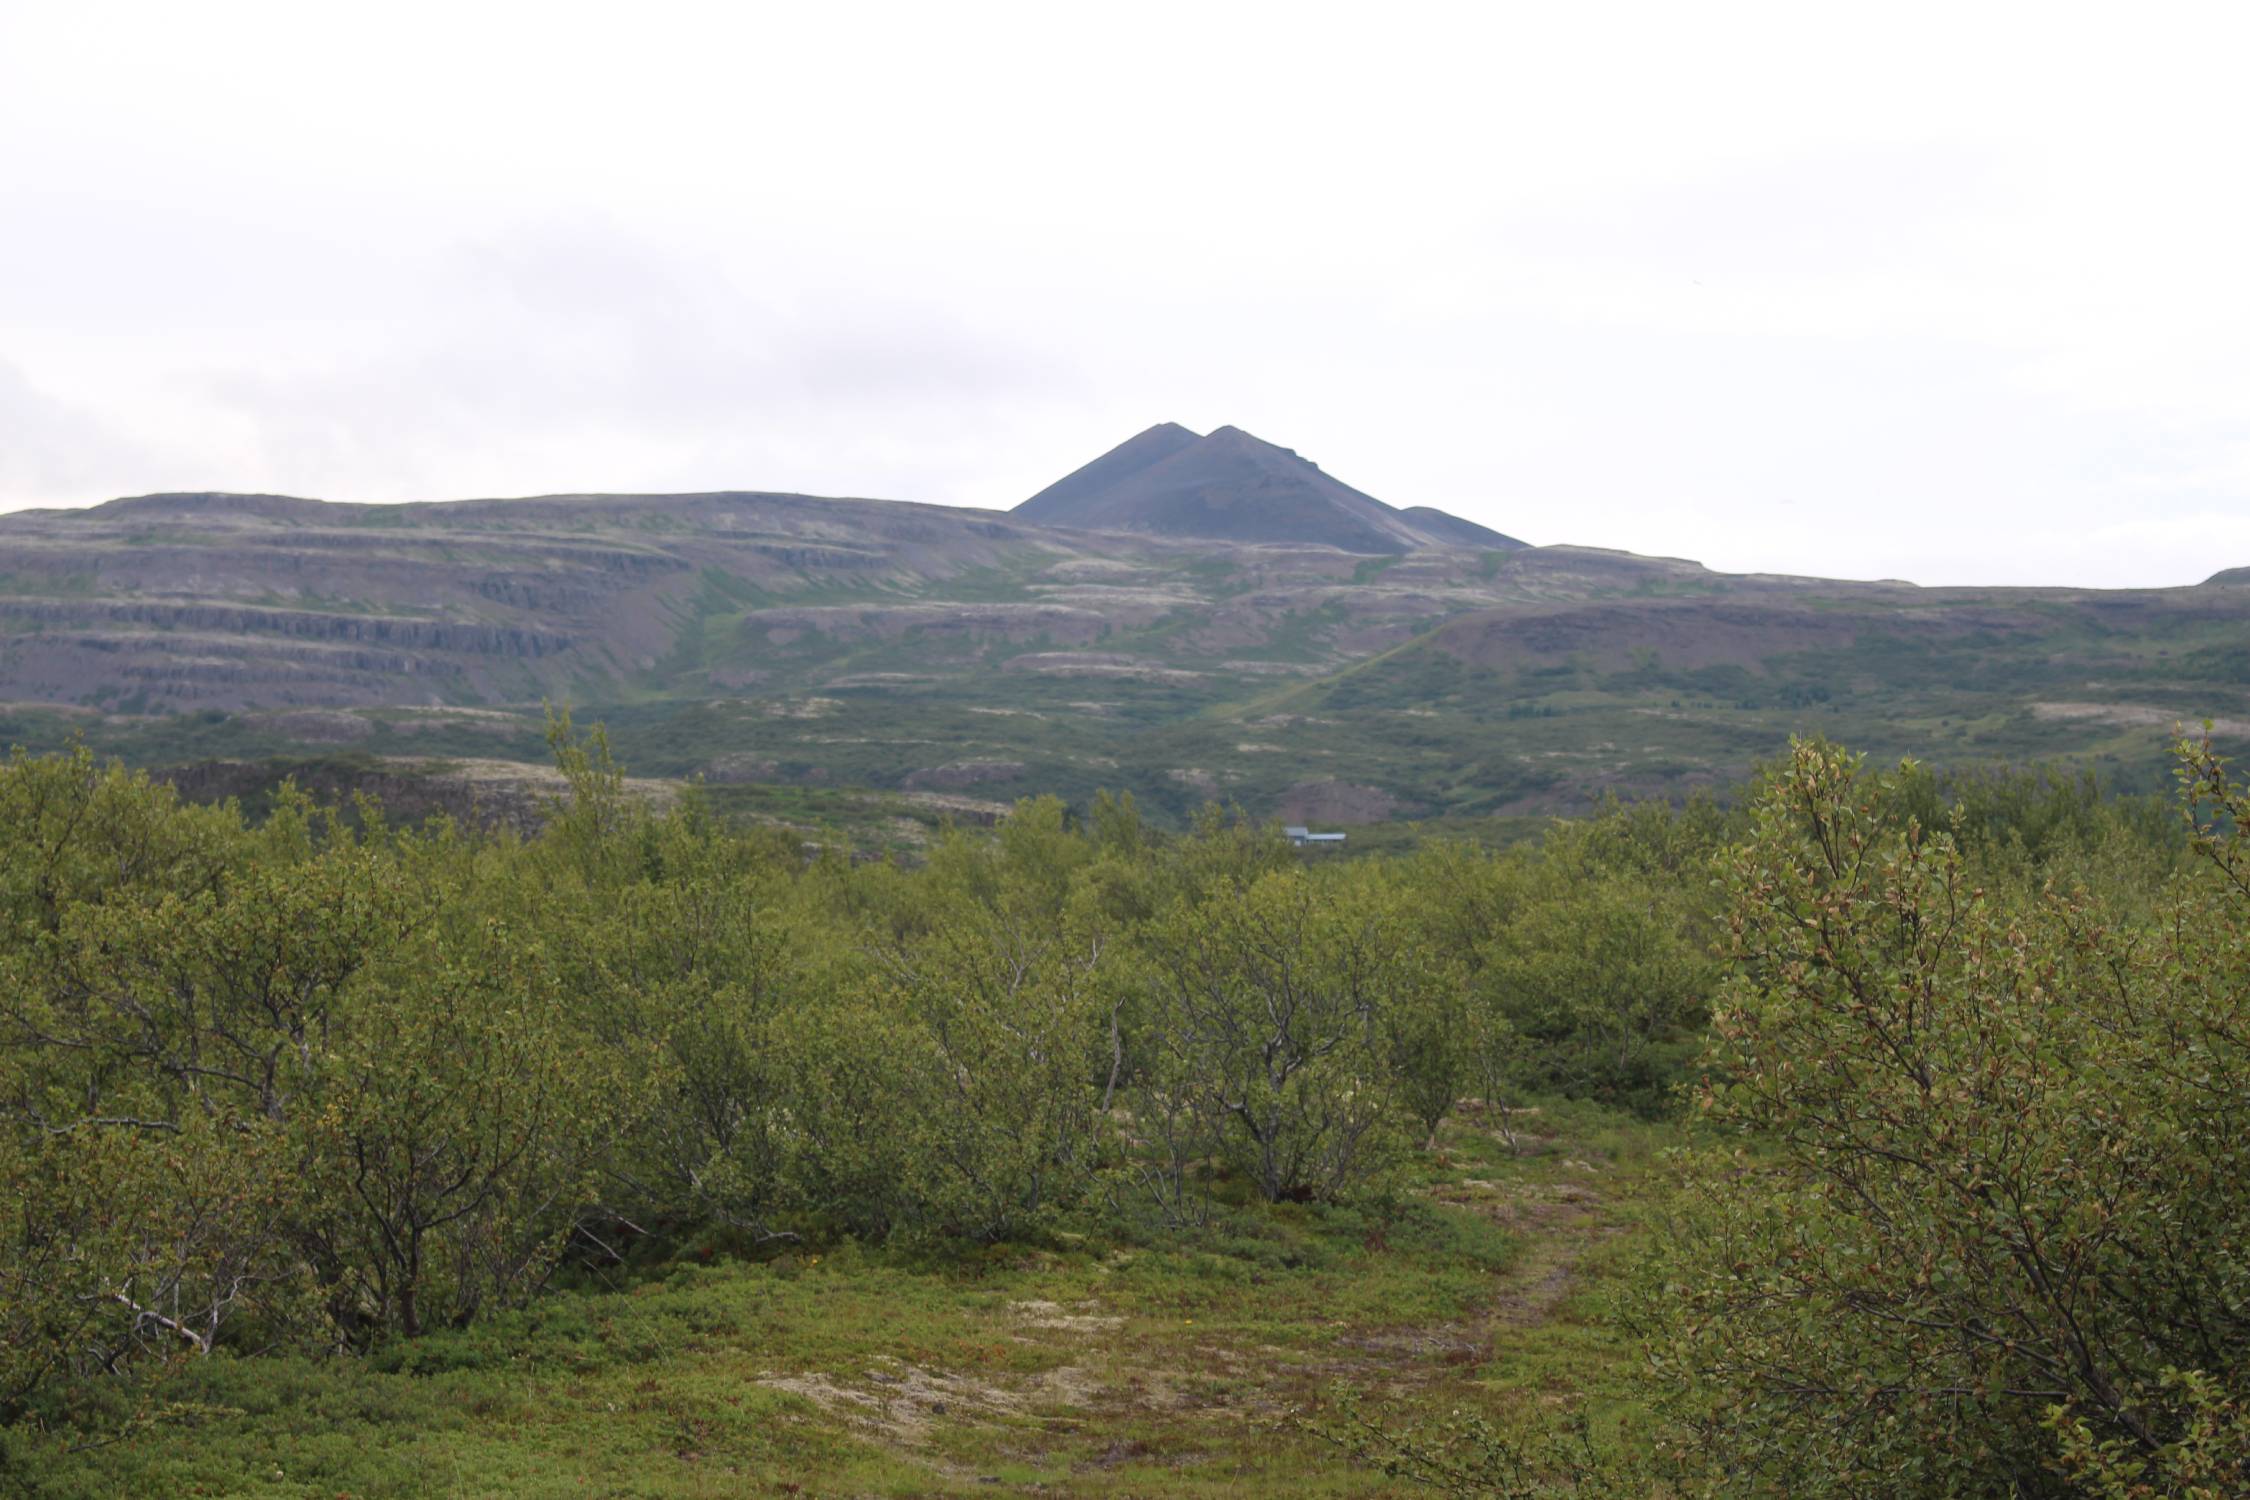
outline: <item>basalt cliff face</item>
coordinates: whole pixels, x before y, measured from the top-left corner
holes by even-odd
[[[640,680],[658,669],[713,576],[739,596],[784,595],[839,582],[896,590],[992,564],[1028,530],[993,514],[885,502],[734,493],[645,497],[573,497],[395,506],[334,505],[287,497],[202,494],[140,496],[87,510],[0,515],[0,696],[19,701],[262,708],[496,702]]]

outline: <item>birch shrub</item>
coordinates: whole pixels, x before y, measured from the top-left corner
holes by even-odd
[[[1298,868],[1260,876],[1244,890],[1179,905],[1152,923],[1146,938],[1152,996],[1147,1014],[1148,1088],[1163,1095],[1149,1100],[1144,1112],[1161,1118],[1183,1101],[1201,1124],[1201,1139],[1264,1199],[1336,1197],[1381,1184],[1405,1140],[1409,1120],[1398,1100],[1387,1017],[1432,1004],[1445,978],[1426,965],[1379,870],[1317,876]]]
[[[2181,748],[2201,863],[2165,890],[2156,920],[2117,922],[2102,896],[2055,882],[1973,883],[1952,835],[1885,814],[1890,788],[1831,747],[1803,744],[1762,794],[1753,833],[1729,861],[1735,972],[1716,1011],[1705,1111],[1740,1154],[1698,1160],[1689,1179],[1674,1265],[1643,1307],[1695,1470],[1727,1494],[2116,1496],[2250,1494],[2250,1433],[2242,1419],[2250,1361],[2250,853],[2237,830],[2250,804],[2207,748]]]

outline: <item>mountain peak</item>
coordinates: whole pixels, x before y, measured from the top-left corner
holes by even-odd
[[[1175,423],[1150,427],[1020,504],[1014,513],[1037,523],[1088,529],[1136,531],[1247,542],[1314,543],[1360,553],[1398,553],[1432,547],[1514,548],[1523,543],[1425,506],[1402,512],[1333,478],[1295,452],[1228,424],[1200,437]]]
[[[1198,434],[1178,424],[1164,421],[1143,431],[1051,485],[1015,508],[1017,513],[1034,522],[1061,525],[1084,524],[1071,518],[1085,505],[1139,473],[1202,441]]]

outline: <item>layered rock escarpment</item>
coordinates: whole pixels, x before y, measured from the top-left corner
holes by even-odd
[[[709,609],[712,590],[729,606],[821,588],[831,578],[858,588],[896,587],[994,563],[1033,529],[984,513],[894,503],[736,492],[685,496],[582,496],[390,506],[335,505],[295,497],[201,493],[135,497],[87,510],[0,515],[0,699],[71,704],[128,704],[149,710],[528,701],[638,683],[678,655],[684,626]],[[1055,617],[1046,623],[1080,639],[1089,627]]]

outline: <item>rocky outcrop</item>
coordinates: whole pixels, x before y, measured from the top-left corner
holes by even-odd
[[[760,609],[744,615],[741,628],[746,635],[786,645],[808,634],[839,640],[894,640],[911,634],[989,638],[1021,643],[1045,638],[1062,645],[1077,645],[1097,640],[1109,632],[1110,621],[1099,611],[1057,604],[1005,603],[984,605],[963,604],[875,606],[850,605]]]
[[[139,600],[70,600],[0,599],[0,622],[12,619],[77,629],[80,641],[94,643],[102,638],[84,632],[84,627],[107,624],[147,627],[176,632],[219,633],[248,637],[279,636],[304,640],[363,643],[412,650],[535,658],[571,649],[576,639],[558,632],[457,621]]]
[[[913,771],[904,778],[902,785],[908,790],[955,790],[987,783],[1009,781],[1020,777],[1026,770],[1025,762],[1010,760],[965,760]]]

